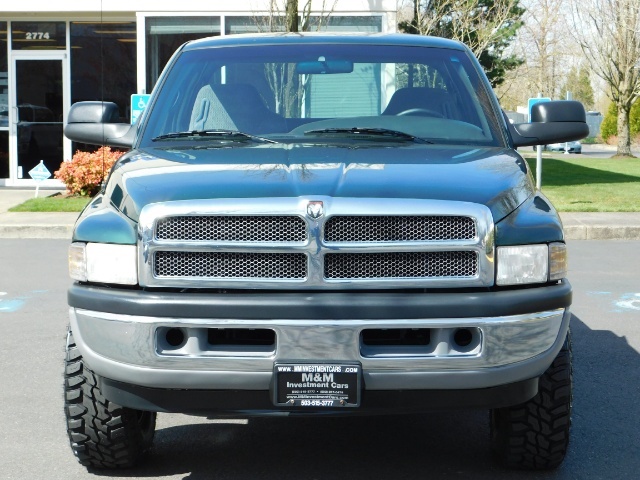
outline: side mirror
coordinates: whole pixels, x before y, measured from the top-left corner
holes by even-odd
[[[134,126],[124,123],[119,123],[119,111],[117,105],[111,102],[88,101],[75,103],[70,109],[64,131],[65,136],[73,141],[89,144],[131,148],[136,131]]]
[[[576,101],[554,101],[537,103],[531,107],[531,123],[508,124],[514,147],[551,144],[582,139],[588,136],[589,130],[586,120],[586,115],[583,105]]]

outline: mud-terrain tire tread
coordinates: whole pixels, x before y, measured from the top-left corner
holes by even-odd
[[[491,410],[490,417],[492,453],[499,462],[509,468],[533,470],[547,470],[557,468],[563,461],[568,449],[571,420],[572,398],[572,362],[571,339],[569,332],[559,353],[551,365],[539,379],[539,390],[537,395],[526,403],[511,407]]]
[[[151,446],[155,429],[156,412],[144,412],[122,407],[104,398],[98,384],[96,375],[84,364],[82,357],[73,339],[73,335],[69,331],[66,351],[64,380],[65,410],[67,429],[71,447],[79,463],[87,467],[97,469],[111,469],[132,467]]]

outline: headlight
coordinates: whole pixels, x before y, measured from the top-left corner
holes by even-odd
[[[496,285],[516,285],[538,283],[559,280],[565,277],[567,273],[567,255],[566,244],[557,242],[548,245],[533,245],[497,247],[497,266]]]
[[[69,249],[69,270],[71,278],[81,281],[129,285],[134,285],[138,284],[137,273],[137,247],[133,245],[122,245],[95,243],[72,243]]]
[[[497,248],[497,270],[496,285],[515,285],[537,283],[543,283],[547,281],[548,277],[548,259],[549,255],[547,245],[528,245],[524,246],[510,246]]]

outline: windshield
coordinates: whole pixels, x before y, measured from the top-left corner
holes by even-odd
[[[158,141],[179,143],[215,141],[212,135],[184,135],[184,132],[235,131],[283,142],[321,142],[368,141],[385,142],[418,141],[431,144],[502,146],[502,138],[487,89],[464,51],[439,48],[403,46],[301,43],[293,45],[269,45],[198,49],[183,52],[172,67],[148,116],[148,121],[141,140],[141,146],[157,145]]]

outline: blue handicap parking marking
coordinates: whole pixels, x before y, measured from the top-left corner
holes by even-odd
[[[136,123],[138,119],[145,109],[148,103],[151,94],[132,94],[131,97],[131,124]]]

